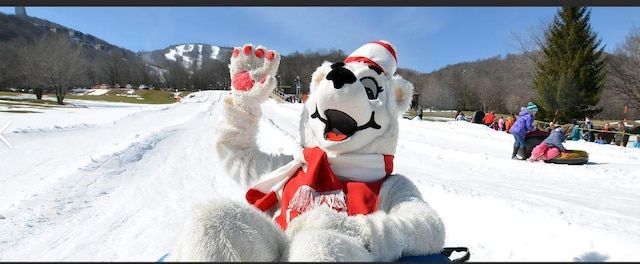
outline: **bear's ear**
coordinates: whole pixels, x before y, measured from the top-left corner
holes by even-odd
[[[316,69],[312,75],[310,86],[310,93],[313,93],[316,89],[318,85],[326,76],[332,69],[331,68],[332,63],[327,61],[324,61],[321,66],[320,66]]]
[[[409,109],[413,95],[414,88],[413,84],[398,75],[393,75],[391,79],[391,90],[394,96],[397,111],[400,115],[405,112]]]

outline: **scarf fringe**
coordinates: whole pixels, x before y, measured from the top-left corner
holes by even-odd
[[[347,209],[346,196],[342,190],[338,190],[325,192],[318,192],[309,186],[307,185],[302,185],[296,192],[290,201],[288,208],[295,210],[301,213],[324,204],[335,210],[342,211],[346,211]]]

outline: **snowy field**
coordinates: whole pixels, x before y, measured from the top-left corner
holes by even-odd
[[[0,113],[0,127],[11,121],[3,136],[12,144],[12,148],[0,143],[0,261],[156,261],[172,248],[193,204],[223,197],[242,200],[245,191],[223,174],[213,150],[213,117],[224,91],[209,91],[192,94],[178,103],[163,105],[144,105],[68,100],[74,107],[35,109],[38,113]],[[461,121],[437,122],[400,119],[400,142],[395,159],[395,171],[415,180],[425,199],[441,214],[447,229],[446,246],[465,246],[471,250],[471,261],[640,261],[640,149],[603,145],[581,141],[569,141],[564,145],[569,149],[585,150],[591,155],[587,165],[562,165],[510,160],[513,137],[507,133],[494,131],[484,126]],[[301,104],[277,104],[271,100],[264,103],[258,143],[265,151],[290,153],[299,138],[297,129]]]

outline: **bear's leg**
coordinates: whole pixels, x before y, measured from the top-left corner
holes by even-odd
[[[369,262],[373,261],[371,253],[361,245],[357,239],[332,230],[321,230],[314,229],[302,231],[290,239],[289,246],[284,252],[282,261],[299,262],[305,262],[309,261],[318,262]]]
[[[276,261],[281,258],[287,239],[283,231],[267,215],[245,203],[229,200],[215,201],[199,206],[191,218],[187,220],[175,253],[172,259],[176,261],[197,261],[214,262],[237,261],[247,262],[256,261]]]

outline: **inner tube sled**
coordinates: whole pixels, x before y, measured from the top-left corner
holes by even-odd
[[[565,152],[561,152],[560,155],[559,155],[552,159],[544,161],[550,163],[561,164],[578,165],[582,165],[587,163],[588,161],[588,154],[586,151],[580,150],[566,150]]]

